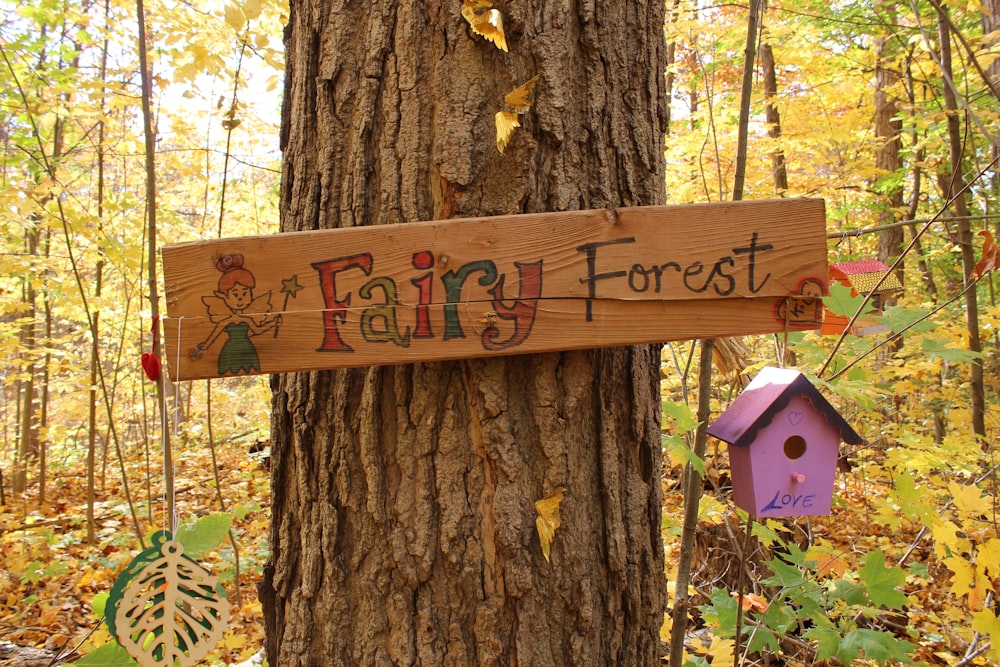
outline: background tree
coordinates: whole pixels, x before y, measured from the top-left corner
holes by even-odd
[[[660,530],[658,346],[278,376],[273,382],[272,551],[263,587],[270,665],[439,663],[489,665],[611,664],[648,665],[657,661],[665,591]],[[385,2],[355,5],[305,0],[292,2],[286,37],[286,92],[283,113],[282,232],[470,216],[663,203],[663,3],[600,1],[579,5],[530,2],[504,5],[507,54],[470,31],[459,2]],[[506,93],[537,75],[533,105],[503,156],[496,151],[494,119]],[[543,557],[536,534],[534,502],[566,489],[550,562]]]

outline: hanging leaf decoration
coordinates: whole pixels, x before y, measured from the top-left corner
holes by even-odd
[[[561,525],[560,508],[565,491],[565,487],[558,487],[553,494],[534,502],[537,514],[536,521],[536,527],[539,537],[543,554],[547,562],[550,562],[550,556],[551,544],[556,530]]]
[[[522,114],[530,108],[531,104],[530,97],[539,78],[538,74],[525,83],[511,91],[505,96],[504,100],[507,105],[513,107],[515,111],[499,111],[495,117],[497,149],[502,155],[516,128],[521,126],[517,114]]]
[[[461,14],[472,28],[473,32],[484,37],[502,51],[507,52],[508,48],[506,43],[502,15],[498,9],[493,8],[493,4],[487,0],[463,0]]]
[[[540,77],[541,76],[537,75],[507,94],[504,99],[505,103],[510,106],[518,113],[524,113],[531,105],[530,96]]]
[[[516,128],[520,126],[517,114],[509,111],[501,111],[496,114],[495,122],[497,133],[497,138],[496,138],[498,150],[502,155]]]
[[[131,656],[141,664],[151,667],[185,667],[196,664],[210,651],[224,634],[229,619],[229,606],[218,580],[197,563],[184,555],[184,546],[166,531],[160,531],[153,536],[153,547],[142,552],[115,582],[108,600],[107,622],[112,633]]]

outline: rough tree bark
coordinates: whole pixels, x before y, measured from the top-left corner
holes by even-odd
[[[879,211],[879,225],[890,225],[898,219],[899,212],[904,205],[901,175],[902,166],[901,147],[902,121],[899,117],[900,100],[898,91],[902,78],[896,62],[898,50],[894,37],[880,37],[876,42],[876,77],[874,126],[877,143],[875,154],[876,167],[882,175],[895,177],[882,191],[884,196],[884,208]],[[903,251],[903,227],[888,227],[879,234],[878,260],[891,265]],[[885,2],[880,9],[886,13],[888,23],[895,23],[895,8],[893,2]],[[904,281],[902,262],[897,270],[897,278]],[[890,305],[896,301],[893,295],[886,299],[885,305]]]
[[[777,97],[777,86],[776,65],[772,47],[769,43],[762,43],[760,49],[760,59],[763,75],[763,85],[765,105],[765,118],[769,138],[774,139],[778,147],[771,152],[772,170],[776,195],[783,197],[789,188],[786,164],[783,150],[779,143],[782,136],[780,116],[776,101]]]
[[[661,539],[658,347],[644,347],[286,375],[274,377],[271,556],[261,588],[270,665],[655,665],[666,598]],[[664,3],[653,0],[502,3],[509,54],[471,33],[457,1],[349,3],[342,0],[292,0],[286,34],[287,69],[282,128],[281,228],[286,231],[528,212],[656,204],[664,202]],[[495,147],[494,116],[508,91],[537,75],[534,102],[503,156]],[[536,533],[534,502],[561,487],[567,489],[549,563],[543,558]]]

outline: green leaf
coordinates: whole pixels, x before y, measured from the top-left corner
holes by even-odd
[[[661,436],[661,442],[662,448],[667,451],[668,455],[672,462],[682,466],[690,464],[697,473],[704,478],[706,471],[705,461],[695,453],[680,435],[673,435],[671,436]]]
[[[251,513],[261,509],[261,505],[257,502],[246,504],[241,504],[233,507],[231,511],[236,520],[241,521],[243,520]]]
[[[710,667],[710,664],[707,659],[701,656],[693,656],[684,663],[683,667]]]
[[[184,547],[184,554],[193,560],[197,560],[216,548],[222,541],[228,533],[233,518],[231,513],[215,513],[200,518],[194,522],[181,526],[178,530],[176,538]]]
[[[760,582],[766,585],[775,585],[784,588],[795,588],[803,585],[806,580],[800,568],[786,562],[782,558],[775,557],[765,563],[774,575]]]
[[[808,639],[816,643],[816,659],[819,661],[824,661],[836,655],[842,638],[836,628],[831,625],[822,625],[809,628],[804,632],[804,636]],[[851,664],[848,662],[844,664]]]
[[[870,552],[866,557],[864,566],[859,570],[859,576],[871,601],[874,606],[885,606],[891,609],[899,609],[905,607],[909,602],[908,598],[896,588],[905,584],[906,572],[898,567],[885,568],[885,554],[880,550]]]
[[[91,605],[94,616],[99,620],[104,620],[106,605],[109,595],[109,591],[103,591],[96,594],[93,599]]]
[[[864,652],[866,658],[882,664],[892,660],[908,663],[913,662],[907,654],[914,649],[914,645],[910,642],[899,639],[890,632],[861,628],[846,633],[841,641],[837,651],[837,658],[846,665],[851,664],[860,653]]]
[[[861,305],[865,300],[865,296],[852,296],[852,289],[837,282],[833,281],[830,285],[830,295],[823,298],[824,304],[829,310],[835,314],[848,317],[852,317],[858,310]],[[865,309],[861,314],[872,312],[875,308],[869,303],[865,305]]]
[[[699,423],[695,414],[687,404],[679,402],[669,401],[662,401],[662,411],[673,420],[677,431],[682,432],[686,432],[694,430]]]
[[[716,630],[717,635],[724,638],[730,638],[734,635],[737,613],[737,600],[725,589],[716,587],[708,594],[711,604],[699,606],[705,623]]]
[[[964,363],[969,363],[984,356],[982,352],[977,352],[956,348],[948,347],[948,341],[924,337],[921,342],[923,350],[932,358],[940,358],[946,361]]]
[[[898,333],[905,331],[910,331],[914,333],[926,333],[935,329],[938,325],[931,321],[925,320],[915,324],[928,313],[923,311],[910,309],[900,306],[888,306],[879,317],[880,322],[888,326],[893,332]]]
[[[77,667],[123,667],[138,664],[126,651],[122,646],[115,641],[110,641],[73,663]]]

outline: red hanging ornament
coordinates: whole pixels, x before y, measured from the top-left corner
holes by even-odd
[[[155,352],[144,352],[141,356],[141,363],[146,376],[152,381],[156,382],[159,379],[161,370],[161,363]],[[156,349],[158,338],[158,316],[153,318],[152,326],[153,344],[154,351]]]
[[[157,381],[159,377],[161,369],[160,361],[156,354],[151,352],[141,354],[141,363],[146,376],[152,381]]]

